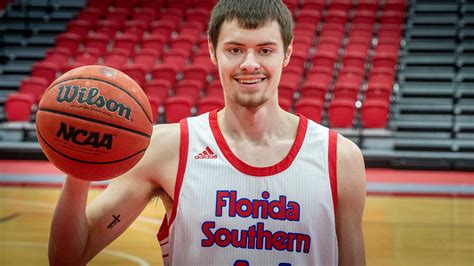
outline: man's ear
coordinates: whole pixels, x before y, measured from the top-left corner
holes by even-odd
[[[284,62],[283,66],[285,67],[289,64],[291,56],[293,49],[293,45],[292,47],[293,41],[292,39],[286,51],[285,55]]]
[[[217,62],[215,49],[212,44],[212,43],[208,37],[208,46],[211,59],[211,62],[215,65],[217,65]]]

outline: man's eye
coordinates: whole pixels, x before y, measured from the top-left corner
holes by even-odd
[[[229,50],[230,53],[234,55],[236,55],[240,53],[241,53],[241,49],[239,48],[233,48]]]
[[[268,55],[272,53],[272,50],[268,48],[265,48],[261,49],[261,54],[266,55]]]

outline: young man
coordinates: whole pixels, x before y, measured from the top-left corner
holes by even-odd
[[[362,229],[362,217],[365,199],[365,174],[363,158],[359,149],[347,139],[301,116],[296,116],[282,110],[278,104],[278,86],[282,70],[289,62],[292,50],[292,17],[280,0],[222,0],[214,7],[209,26],[209,43],[212,60],[218,67],[225,97],[225,108],[197,117],[186,119],[177,124],[159,125],[155,127],[151,143],[144,157],[138,165],[122,176],[114,179],[107,189],[86,207],[86,198],[90,183],[71,177],[67,177],[52,223],[49,252],[51,265],[81,265],[86,263],[122,233],[135,219],[154,196],[159,195],[165,204],[167,215],[158,235],[162,248],[165,264],[184,265],[365,265],[365,256]],[[110,229],[113,215],[120,214],[121,221]]]

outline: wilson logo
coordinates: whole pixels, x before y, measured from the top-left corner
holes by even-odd
[[[113,137],[111,134],[101,134],[98,132],[88,131],[81,129],[77,129],[73,126],[69,126],[64,123],[61,123],[60,127],[55,137],[61,138],[65,140],[81,146],[85,146],[89,145],[95,148],[104,148],[108,150],[112,149]]]
[[[131,108],[123,104],[118,102],[113,99],[107,99],[100,95],[100,91],[98,88],[92,87],[91,88],[81,87],[77,85],[66,85],[60,87],[56,98],[58,103],[65,102],[70,103],[75,102],[92,106],[99,108],[104,108],[108,111],[112,113],[117,113],[117,115],[126,119],[130,120],[132,112]]]

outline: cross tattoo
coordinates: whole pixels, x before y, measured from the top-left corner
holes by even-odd
[[[113,219],[113,221],[109,224],[107,228],[110,229],[112,229],[116,224],[120,222],[120,214],[116,216],[114,215],[112,215]]]

